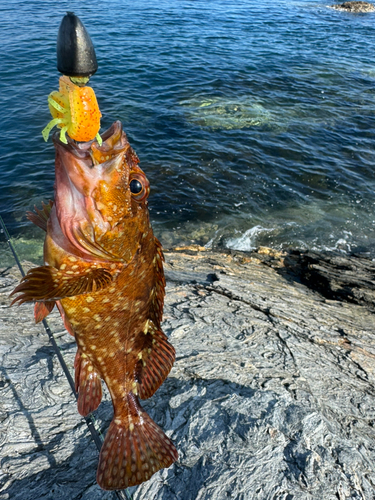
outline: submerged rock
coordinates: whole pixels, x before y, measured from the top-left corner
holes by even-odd
[[[371,3],[363,1],[350,1],[339,4],[335,4],[331,6],[332,8],[337,10],[355,13],[364,13],[371,12],[375,11],[375,6]]]
[[[193,99],[182,101],[180,104],[184,109],[187,120],[202,127],[207,127],[213,130],[226,130],[239,129],[263,125],[271,121],[272,117],[270,112],[252,98],[246,97],[242,97],[237,99],[211,98]]]
[[[164,329],[176,349],[177,358],[170,376],[153,397],[143,403],[148,412],[176,443],[180,455],[179,462],[132,491],[134,500],[154,500],[271,499],[373,500],[375,484],[375,388],[375,318],[370,298],[374,288],[374,262],[357,257],[349,257],[345,263],[336,256],[302,253],[283,254],[264,248],[250,254],[237,252],[217,253],[192,247],[166,253],[167,290]],[[8,294],[20,277],[13,267],[0,274],[0,363],[2,368],[0,414],[2,423],[0,499],[115,499],[115,493],[101,491],[94,481],[98,456],[84,422],[76,410],[76,404],[42,326],[34,325],[31,304],[9,309]],[[73,367],[75,348],[74,340],[65,332],[57,313],[53,312],[50,323],[69,367]],[[106,429],[113,413],[108,395],[95,414],[99,426]],[[355,301],[342,291],[354,289],[356,268],[360,283]],[[362,303],[359,296],[365,289],[369,294]]]

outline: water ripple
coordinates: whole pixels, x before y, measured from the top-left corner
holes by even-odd
[[[40,132],[50,118],[45,97],[58,86],[55,56],[55,42],[58,27],[65,10],[72,10],[83,19],[94,41],[99,61],[99,70],[92,80],[103,115],[103,129],[120,118],[151,182],[150,209],[156,231],[166,245],[194,241],[201,244],[239,246],[269,244],[277,247],[296,246],[370,250],[374,256],[374,192],[375,72],[373,68],[374,14],[354,16],[328,9],[323,2],[281,0],[276,4],[246,0],[149,1],[126,1],[110,0],[102,7],[77,1],[15,1],[11,4],[0,3],[0,34],[2,50],[0,54],[0,101],[2,105],[2,139],[0,181],[0,210],[14,235],[19,238],[19,249],[31,247],[21,242],[40,237],[38,232],[27,223],[23,213],[34,204],[53,196],[53,146],[43,142]]]

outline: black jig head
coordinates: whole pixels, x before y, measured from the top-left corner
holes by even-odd
[[[92,41],[88,33],[80,19],[72,12],[68,12],[63,18],[59,30],[57,40],[57,68],[59,72],[70,77],[90,77],[97,71],[98,67],[95,51]]]

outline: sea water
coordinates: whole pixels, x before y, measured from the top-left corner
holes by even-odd
[[[262,0],[109,0],[105,2],[67,1],[0,0],[0,84],[1,124],[0,209],[20,256],[36,262],[41,260],[43,233],[26,220],[25,212],[53,197],[54,169],[54,147],[42,140],[41,131],[50,119],[47,102],[48,94],[59,87],[55,48],[58,28],[65,11],[73,11],[82,19],[95,45],[100,68],[89,83],[95,90],[102,114],[102,132],[115,120],[120,120],[151,184],[149,207],[155,232],[165,247],[195,243],[206,246],[250,250],[261,244],[281,248],[335,249],[375,256],[375,51],[375,14],[350,14],[330,9],[328,1],[288,0],[273,2]],[[1,264],[12,261],[0,234]]]

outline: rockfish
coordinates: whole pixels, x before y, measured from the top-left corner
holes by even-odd
[[[21,293],[13,302],[37,301],[35,308],[35,321],[41,321],[57,304],[67,329],[76,338],[75,378],[78,395],[78,412],[85,416],[97,408],[102,398],[101,378],[105,381],[112,398],[114,414],[101,450],[96,480],[103,489],[121,489],[146,481],[159,469],[170,466],[179,457],[172,442],[141,407],[138,400],[151,397],[164,381],[171,369],[175,358],[175,351],[160,328],[164,298],[165,285],[162,249],[151,228],[147,204],[150,183],[138,165],[139,160],[129,144],[120,122],[115,122],[109,130],[102,135],[103,143],[100,147],[97,142],[77,143],[69,138],[67,144],[62,143],[56,133],[53,138],[56,151],[56,168],[55,200],[34,213],[29,213],[29,219],[46,231],[44,250],[45,265],[30,270],[12,294]]]

